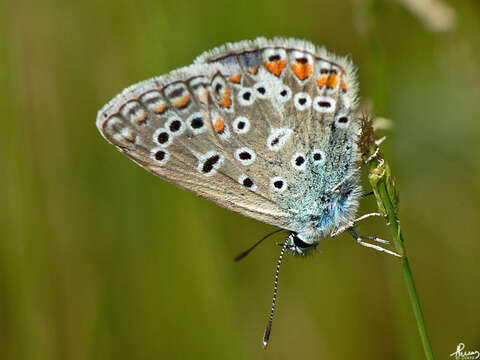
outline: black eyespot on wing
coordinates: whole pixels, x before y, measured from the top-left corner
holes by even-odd
[[[195,118],[191,121],[191,125],[193,129],[197,129],[201,128],[204,124],[202,118],[198,117],[196,118]]]
[[[297,166],[301,166],[305,161],[304,157],[303,156],[299,156],[295,159],[295,163]]]
[[[274,187],[276,187],[278,189],[282,189],[282,188],[284,184],[285,183],[281,180],[278,180],[273,182]]]
[[[247,101],[249,101],[251,97],[251,93],[248,91],[243,94],[243,99]]]
[[[268,59],[270,62],[279,61],[281,59],[280,55],[271,55]]]
[[[182,124],[181,123],[179,120],[175,120],[170,124],[169,129],[173,132],[178,132],[176,131],[180,130]]]
[[[162,132],[157,136],[157,140],[159,144],[164,144],[168,142],[170,135],[166,132]]]
[[[248,177],[244,179],[243,182],[242,182],[245,187],[250,188],[253,186],[253,181],[249,178]]]
[[[257,90],[261,95],[262,93],[262,95],[266,93],[266,89],[262,86],[263,87],[258,87]]]
[[[237,127],[239,130],[243,130],[245,128],[246,124],[244,121],[240,121],[237,123]]]
[[[205,173],[209,173],[213,169],[214,165],[218,162],[220,158],[219,155],[213,155],[205,161],[202,167],[202,171]]]
[[[159,161],[165,160],[164,159],[166,155],[165,151],[161,150],[155,153],[155,159]]]
[[[285,89],[281,91],[280,94],[282,97],[286,96],[287,95],[287,91]]]
[[[314,153],[313,158],[315,161],[319,161],[323,158],[322,157],[321,153]]]
[[[304,105],[307,101],[307,99],[305,98],[300,98],[298,101],[300,105]]]
[[[238,155],[241,160],[249,160],[253,157],[252,156],[249,152],[245,151],[243,152],[242,152]]]
[[[339,123],[347,123],[349,121],[348,117],[344,116],[342,118],[341,116],[338,120]]]

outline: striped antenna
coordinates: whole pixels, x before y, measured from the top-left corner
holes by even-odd
[[[263,340],[263,346],[266,350],[267,347],[271,331],[276,302],[277,296],[278,285],[279,273],[285,251],[289,243],[289,238],[288,236],[284,243],[279,256],[276,269],[274,283],[273,295],[270,316],[264,333]]]

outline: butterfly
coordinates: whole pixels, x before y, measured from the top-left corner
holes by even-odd
[[[268,340],[276,295],[279,268],[285,251],[303,256],[317,246],[321,240],[348,230],[360,244],[395,255],[393,252],[363,240],[386,242],[380,239],[358,235],[354,227],[356,214],[362,193],[359,178],[361,155],[358,143],[362,124],[356,113],[358,104],[356,70],[349,58],[337,56],[307,41],[279,38],[272,39],[258,38],[254,40],[227,44],[201,54],[191,65],[128,87],[104,106],[98,113],[96,124],[101,134],[121,152],[143,168],[162,178],[230,210],[288,231],[279,259],[275,281],[272,309],[264,340],[265,347]]]

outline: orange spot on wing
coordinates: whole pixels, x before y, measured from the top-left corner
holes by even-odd
[[[328,76],[320,76],[322,77],[318,78],[317,82],[318,86],[320,89],[324,87],[322,86],[325,86],[328,80]]]
[[[338,84],[338,75],[334,74],[333,74],[329,76],[321,76],[317,81],[318,87],[322,89],[326,84],[327,88],[331,89],[335,88]]]
[[[347,86],[346,82],[342,80],[341,87],[343,92],[346,92],[347,90]]]
[[[327,85],[326,83],[327,87],[327,88],[332,89],[336,87],[337,87],[338,83],[338,75],[334,74],[333,74],[328,77]]]
[[[143,114],[136,118],[135,121],[135,122],[139,124],[143,122],[147,119],[147,114],[143,113]]]
[[[190,101],[190,97],[188,94],[179,99],[175,102],[175,106],[179,108],[184,108]]]
[[[162,105],[158,105],[154,110],[154,112],[158,114],[162,114],[167,109],[167,105],[165,104],[160,104]]]
[[[240,74],[236,74],[236,75],[229,77],[228,80],[233,83],[238,83],[236,84],[240,83],[241,79],[241,75]]]
[[[278,77],[280,75],[284,68],[286,64],[286,60],[276,60],[278,61],[268,62],[264,62],[264,64],[268,71],[272,73]]]
[[[259,68],[258,66],[254,66],[256,67],[252,67],[250,70],[251,73],[255,75],[258,72]]]
[[[223,95],[223,99],[217,103],[220,105],[226,107],[230,107],[232,102],[229,94],[229,90],[230,89],[226,88]]]
[[[310,76],[313,70],[312,66],[310,64],[301,62],[302,61],[297,61],[296,63],[291,66],[294,72],[298,78],[302,81]]]
[[[225,125],[222,119],[223,118],[218,117],[215,121],[214,123],[214,127],[217,133],[223,133],[224,129],[225,129]]]

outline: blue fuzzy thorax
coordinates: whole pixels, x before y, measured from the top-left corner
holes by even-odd
[[[296,232],[308,243],[315,243],[328,236],[337,229],[348,224],[354,220],[361,194],[361,188],[359,184],[358,153],[354,136],[341,141],[330,141],[326,148],[326,158],[324,164],[312,165],[311,169],[298,179],[293,189],[294,198],[287,200],[287,205],[292,214],[289,229]],[[336,140],[343,138],[337,135]]]

